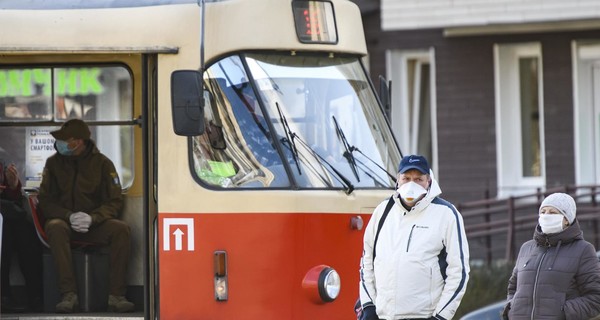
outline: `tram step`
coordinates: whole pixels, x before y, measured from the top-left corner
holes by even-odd
[[[143,314],[141,313],[118,314],[114,313],[81,313],[79,314],[62,315],[54,314],[3,314],[0,316],[2,320],[70,320],[143,320],[144,318]]]

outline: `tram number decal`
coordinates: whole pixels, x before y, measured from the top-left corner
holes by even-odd
[[[163,225],[163,251],[171,251],[171,238],[174,238],[175,246],[174,251],[182,251],[183,240],[183,236],[187,234],[187,251],[194,251],[194,222],[193,218],[164,218]]]

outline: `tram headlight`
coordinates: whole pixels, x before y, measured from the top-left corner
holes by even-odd
[[[341,287],[341,279],[336,270],[326,265],[319,265],[310,269],[306,274],[302,282],[302,286],[310,300],[316,303],[332,302],[338,297]]]
[[[323,281],[319,280],[320,296],[324,301],[329,302],[335,300],[338,296],[340,292],[341,284],[340,276],[333,268],[327,268],[320,273],[324,277]]]

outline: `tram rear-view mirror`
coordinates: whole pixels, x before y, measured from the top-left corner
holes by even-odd
[[[390,86],[388,86],[388,82],[387,81],[384,77],[380,75],[379,78],[379,97],[382,104],[382,106],[386,114],[390,111],[391,107],[391,97]]]
[[[171,91],[172,115],[174,131],[177,135],[188,136],[195,136],[203,134],[205,129],[204,118],[204,107],[202,79],[202,74],[194,70],[177,70],[172,73],[171,78]]]

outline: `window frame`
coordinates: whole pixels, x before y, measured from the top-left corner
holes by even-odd
[[[404,154],[421,154],[427,157],[436,176],[438,172],[438,147],[436,82],[435,49],[431,47],[422,49],[410,50],[387,50],[386,59],[387,76],[392,82],[392,101],[398,101],[392,105],[399,105],[399,108],[391,108],[391,121],[394,134],[399,140],[400,147]],[[413,99],[417,92],[422,92],[422,78],[420,72],[416,73],[417,77],[411,77],[411,64],[422,65],[429,64],[429,98],[429,108],[430,128],[429,137],[423,137],[419,131],[419,121],[423,106],[420,99]],[[430,150],[426,152],[418,147],[431,144]],[[419,85],[415,85],[415,79]],[[414,110],[418,108],[418,113]]]
[[[540,188],[545,188],[546,179],[545,142],[544,128],[543,71],[542,48],[540,42],[522,43],[494,44],[495,101],[497,168],[497,183],[498,197],[513,196],[532,192]],[[519,79],[519,59],[524,57],[535,57],[538,61],[538,92],[540,176],[530,177],[524,176],[523,167],[521,116],[521,89]]]
[[[134,118],[135,104],[133,91],[135,90],[135,80],[134,75],[131,69],[127,64],[115,62],[101,63],[86,62],[84,63],[55,63],[33,64],[4,64],[0,65],[0,70],[11,69],[43,69],[96,68],[119,67],[124,69],[129,75],[130,89],[131,93],[129,99],[131,119],[107,120],[94,120],[84,119],[92,131],[96,128],[104,128],[113,126],[117,127],[116,132],[109,137],[92,135],[92,138],[102,153],[108,156],[115,165],[119,174],[124,192],[131,187],[135,178],[135,170],[134,151],[135,147],[134,126],[141,126],[140,118]],[[0,118],[0,128],[21,127],[25,127],[25,134],[31,128],[35,128],[53,130],[57,129],[70,118],[62,119],[56,118],[56,106],[55,83],[54,72],[51,72],[51,91],[49,99],[50,106],[48,112],[50,116],[42,119],[26,118]],[[113,141],[117,139],[123,140],[124,137],[121,129],[125,127],[131,127],[129,137],[129,151],[123,148],[124,144],[120,144],[119,159],[110,156],[114,152],[103,150],[103,145],[110,145],[101,141]],[[25,150],[20,175],[24,187],[35,187],[39,186],[39,181],[34,180],[26,181],[26,177],[27,150]],[[131,159],[130,166],[123,165],[123,160],[127,157]],[[27,148],[28,143],[24,142],[24,147]],[[124,172],[128,172],[127,177],[124,177]]]

